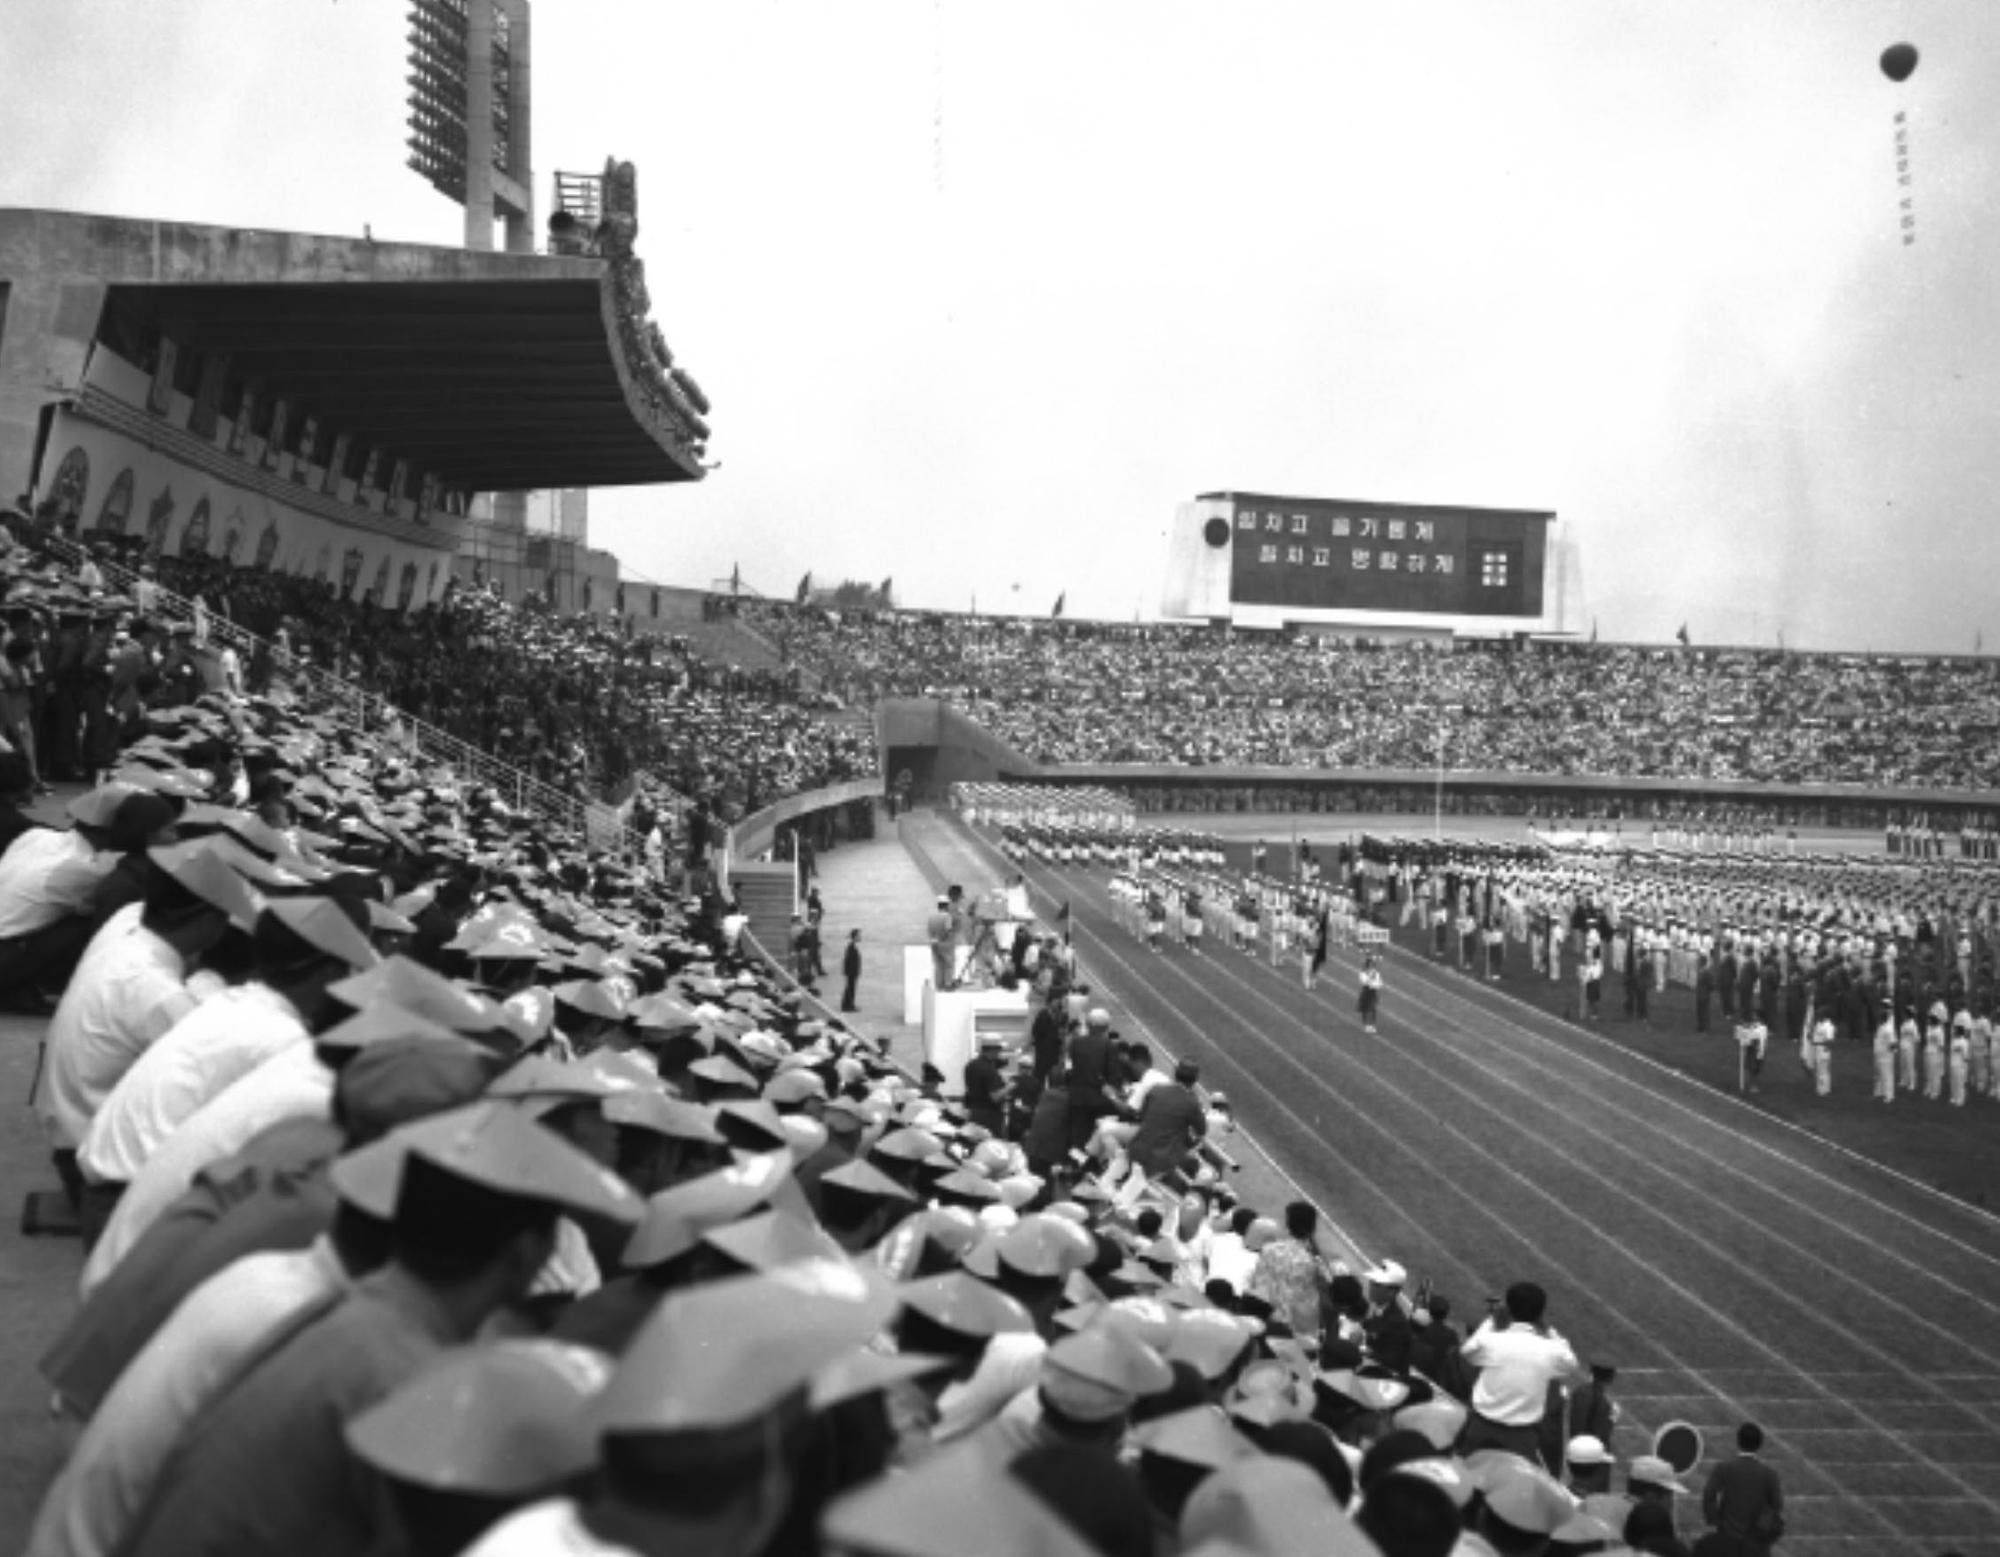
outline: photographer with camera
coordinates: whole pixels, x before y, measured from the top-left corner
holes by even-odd
[[[1488,1298],[1489,1316],[1460,1349],[1465,1362],[1478,1371],[1470,1402],[1471,1411],[1457,1445],[1462,1456],[1484,1448],[1498,1448],[1531,1460],[1539,1460],[1539,1430],[1547,1405],[1550,1385],[1580,1378],[1586,1373],[1568,1342],[1544,1321],[1548,1296],[1537,1283],[1519,1281],[1507,1289],[1504,1299]]]

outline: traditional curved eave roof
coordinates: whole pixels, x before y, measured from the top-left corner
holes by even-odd
[[[504,275],[467,273],[456,252],[402,249],[413,258],[436,253],[441,279],[410,278],[408,272],[329,281],[114,282],[106,289],[105,327],[164,331],[187,349],[228,351],[232,377],[255,379],[328,427],[349,432],[358,448],[376,445],[458,490],[495,491],[650,484],[701,479],[703,428],[634,354],[620,317],[616,262],[511,258]]]

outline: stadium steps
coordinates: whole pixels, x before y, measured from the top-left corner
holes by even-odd
[[[745,671],[758,670],[781,672],[787,667],[784,657],[770,640],[738,619],[726,618],[710,621],[688,621],[678,628],[679,635],[685,637],[697,655],[713,663],[732,666]]]
[[[795,865],[787,860],[769,863],[733,863],[729,880],[742,910],[748,918],[750,931],[773,959],[783,962],[788,954],[791,917],[799,905]]]
[[[607,807],[590,805],[431,725],[366,689],[314,666],[294,663],[287,677],[308,689],[332,714],[383,742],[449,768],[463,780],[489,786],[503,801],[545,823],[588,836],[595,846],[637,851],[640,840],[626,830],[621,838],[616,813]],[[207,612],[209,640],[236,648],[247,668],[260,650],[271,654],[271,644],[214,611]],[[192,624],[196,618],[192,602],[156,582],[147,581],[156,598],[149,616]],[[105,557],[95,559],[107,583],[134,596],[141,581],[132,570]],[[41,539],[49,551],[73,569],[81,566],[89,554],[69,538],[49,533]],[[399,742],[390,732],[399,724],[403,733]],[[687,803],[675,794],[677,807]]]

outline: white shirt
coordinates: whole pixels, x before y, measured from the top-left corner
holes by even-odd
[[[931,1437],[938,1446],[971,1432],[999,1414],[1015,1396],[1036,1384],[1047,1345],[1034,1331],[1000,1333],[991,1338],[971,1379],[948,1385],[936,1400],[939,1414]]]
[[[80,1147],[96,1113],[122,1077],[148,1048],[194,1006],[184,985],[181,954],[142,923],[143,905],[133,902],[115,912],[90,940],[47,1031],[46,1068],[34,1107],[53,1147]]]
[[[633,1548],[603,1542],[584,1527],[576,1503],[559,1498],[531,1504],[496,1523],[460,1557],[641,1557]]]
[[[97,850],[78,832],[35,827],[20,835],[0,857],[0,941],[28,935],[90,909],[101,881],[117,865],[117,854]]]
[[[1502,1330],[1488,1320],[1465,1342],[1461,1352],[1467,1362],[1480,1370],[1470,1403],[1475,1413],[1502,1425],[1531,1425],[1540,1422],[1544,1413],[1549,1383],[1581,1373],[1580,1365],[1569,1343],[1552,1330],[1540,1330],[1515,1322]]]
[[[192,1114],[284,1047],[308,1039],[309,1031],[290,1002],[264,984],[253,982],[224,990],[197,1005],[139,1057],[100,1106],[79,1152],[79,1165],[91,1180],[101,1183],[128,1183],[157,1148]]]
[[[129,1364],[90,1421],[64,1469],[45,1497],[24,1557],[103,1557],[117,1546],[148,1499],[160,1470],[187,1427],[279,1329],[314,1305],[349,1288],[350,1278],[324,1235],[306,1249],[248,1255],[213,1275],[191,1292]]]
[[[152,1224],[190,1188],[200,1170],[241,1150],[250,1139],[276,1123],[293,1118],[330,1117],[334,1086],[334,1074],[320,1063],[312,1044],[295,1044],[281,1050],[189,1117],[147,1160],[119,1200],[86,1265],[80,1283],[81,1296],[88,1297]]]
[[[1258,1254],[1247,1248],[1241,1235],[1231,1231],[1214,1234],[1207,1257],[1208,1279],[1227,1281],[1240,1296],[1248,1291],[1249,1282],[1258,1262]]]
[[[1173,1077],[1156,1068],[1149,1068],[1143,1076],[1130,1087],[1127,1096],[1127,1106],[1136,1109],[1142,1104],[1147,1094],[1159,1086],[1170,1082]]]

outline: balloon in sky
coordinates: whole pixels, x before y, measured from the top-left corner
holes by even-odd
[[[1909,43],[1899,43],[1891,46],[1883,52],[1880,61],[1881,70],[1891,81],[1899,83],[1907,79],[1916,69],[1919,57],[1917,49]]]

